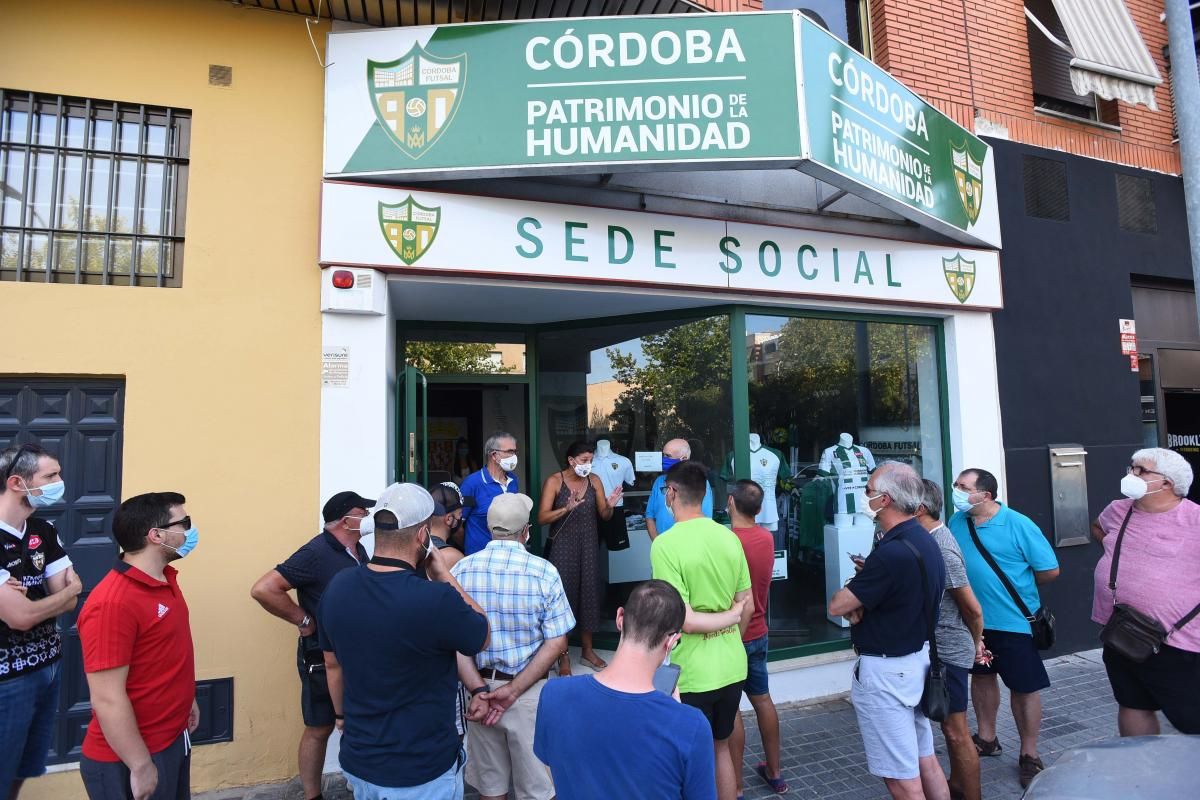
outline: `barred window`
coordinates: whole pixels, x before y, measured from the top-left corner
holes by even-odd
[[[178,287],[181,283],[190,127],[190,113],[176,109],[0,89],[0,281]]]

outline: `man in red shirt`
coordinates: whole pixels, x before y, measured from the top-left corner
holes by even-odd
[[[780,732],[777,712],[769,692],[767,667],[768,631],[765,617],[774,564],[774,539],[772,534],[754,522],[761,509],[764,495],[762,487],[754,481],[744,479],[736,482],[731,489],[727,505],[734,532],[742,543],[750,573],[754,610],[751,620],[742,638],[747,654],[748,669],[744,690],[755,712],[767,762],[757,764],[757,772],[775,793],[782,794],[789,789],[780,772]],[[734,765],[742,765],[744,756],[745,732],[739,713],[729,742]],[[737,769],[738,797],[742,795],[742,770]]]
[[[187,800],[190,796],[190,734],[198,726],[199,714],[195,699],[194,655],[187,606],[177,582],[175,568],[167,565],[195,549],[198,534],[183,506],[186,498],[175,492],[147,493],[124,501],[114,516],[113,531],[123,553],[113,569],[96,586],[79,614],[78,625],[93,712],[82,747],[81,776],[90,800]]]

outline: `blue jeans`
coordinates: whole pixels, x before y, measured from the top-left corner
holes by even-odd
[[[408,787],[385,787],[369,783],[347,772],[343,774],[352,790],[355,800],[462,800],[464,794],[463,769],[465,758],[464,753],[444,774],[424,784]]]
[[[60,663],[56,662],[31,673],[0,682],[0,795],[5,798],[13,781],[42,776],[46,771],[46,761],[55,730],[60,681]]]

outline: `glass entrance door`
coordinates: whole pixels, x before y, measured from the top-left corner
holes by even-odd
[[[422,371],[412,366],[406,366],[400,375],[397,390],[397,428],[400,434],[397,450],[398,463],[396,472],[398,481],[417,483],[423,486],[428,485],[429,463],[428,436],[428,379]]]

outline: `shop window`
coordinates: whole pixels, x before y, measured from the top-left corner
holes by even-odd
[[[1023,178],[1026,215],[1033,217],[1058,221],[1070,221],[1069,195],[1065,162],[1033,156],[1024,156],[1023,161]]]
[[[179,287],[181,280],[191,113],[183,110],[0,89],[0,279],[29,282]]]
[[[764,11],[798,10],[840,39],[869,58],[872,58],[869,17],[869,3],[864,0],[763,0],[762,6]]]
[[[1116,102],[1102,101],[1094,94],[1080,95],[1073,90],[1070,74],[1071,54],[1057,42],[1070,46],[1069,40],[1051,0],[1027,0],[1025,7],[1027,11],[1026,25],[1033,85],[1034,106],[1041,111],[1114,125],[1118,124]],[[1030,14],[1037,20],[1029,19]]]
[[[1119,224],[1122,230],[1139,233],[1153,234],[1157,232],[1156,205],[1152,182],[1146,177],[1117,173],[1116,178],[1116,188]]]
[[[418,369],[428,375],[525,375],[525,346],[523,336],[498,336],[496,340],[449,334],[430,333],[409,338],[405,344],[405,361],[407,365]]]
[[[608,440],[612,452],[636,462],[637,451],[657,453],[669,439],[684,438],[690,443],[692,458],[709,469],[716,520],[727,523],[724,466],[733,456],[732,430],[730,328],[727,315],[689,321],[655,320],[641,323],[544,332],[539,334],[537,351],[540,428],[533,439],[540,452],[541,480],[566,467],[565,450],[575,440]],[[605,584],[605,601],[601,616],[602,630],[615,632],[615,612],[638,583],[651,577],[649,546],[644,514],[658,471],[635,471],[636,484],[625,487],[624,504],[631,547],[615,552],[602,551],[600,580]]]
[[[786,576],[773,582],[768,618],[772,648],[848,639],[849,630],[826,619],[827,591],[826,559],[847,559],[843,551],[854,538],[828,528],[833,525],[858,531],[856,553],[869,550],[873,532],[866,518],[856,512],[860,489],[852,476],[840,482],[836,476],[843,473],[833,461],[848,458],[853,470],[862,462],[893,460],[911,464],[919,473],[941,485],[945,478],[935,328],[923,325],[776,316],[747,316],[746,324],[750,429],[762,448],[776,456],[760,459],[764,468],[779,464],[776,475],[766,475],[751,451],[751,476],[763,483],[775,480],[775,508],[759,518],[765,527],[774,528],[777,566],[786,561]],[[848,449],[829,451],[846,434],[853,443]]]

